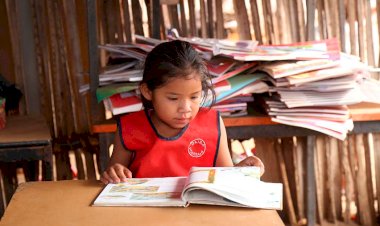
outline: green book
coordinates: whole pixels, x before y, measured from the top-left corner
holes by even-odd
[[[227,79],[231,86],[231,89],[224,91],[220,92],[216,97],[216,103],[222,100],[244,88],[252,83],[257,81],[260,80],[266,76],[265,74],[260,72],[255,72],[257,73],[249,74],[243,74],[232,77],[228,79]]]
[[[130,82],[126,83],[121,83],[104,86],[97,88],[96,93],[98,103],[107,98],[115,94],[120,93],[126,92],[134,90],[138,88],[138,83],[133,83]]]

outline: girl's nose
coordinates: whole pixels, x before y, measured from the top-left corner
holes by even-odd
[[[187,100],[184,100],[180,102],[180,104],[179,108],[180,112],[187,112],[191,111],[191,101]]]

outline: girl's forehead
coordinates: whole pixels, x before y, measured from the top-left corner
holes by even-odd
[[[187,75],[174,77],[168,80],[167,83],[180,83],[178,82],[186,83],[197,82],[201,82],[201,75],[198,73],[192,73]]]
[[[167,91],[180,92],[184,91],[189,92],[196,92],[201,91],[202,87],[202,84],[200,76],[189,76],[185,77],[178,77],[170,79],[165,85],[158,89],[161,89]]]

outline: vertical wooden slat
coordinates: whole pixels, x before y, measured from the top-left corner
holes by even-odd
[[[66,123],[67,121],[72,122],[74,121],[74,116],[72,106],[73,106],[71,98],[72,92],[70,85],[69,78],[68,74],[69,74],[67,63],[67,53],[65,43],[65,38],[63,30],[63,17],[59,17],[54,20],[55,24],[57,44],[57,49],[56,56],[58,59],[57,71],[58,71],[55,84],[57,93],[57,104],[61,110],[61,119],[62,135],[66,136],[70,136],[74,131],[75,123]],[[53,15],[59,15],[61,6],[58,1],[54,1],[52,9]],[[63,90],[71,90],[68,92],[63,92]]]
[[[96,90],[99,84],[99,79],[98,75],[99,67],[99,58],[97,32],[96,8],[96,0],[87,0],[87,18],[88,40],[88,48],[89,70],[89,77],[91,78],[90,83],[90,93],[91,97],[90,98],[91,113],[92,119],[91,117],[91,122],[99,122],[102,117],[101,111],[98,104],[96,100]]]
[[[275,43],[274,32],[272,16],[271,2],[269,1],[264,1],[262,2],[263,6],[263,13],[265,24],[265,28],[267,39],[267,44],[273,44]]]
[[[245,3],[244,1],[234,0],[233,2],[235,15],[237,22],[237,30],[239,35],[239,39],[242,40],[250,40],[252,39],[251,36],[249,23],[248,16],[246,8]]]
[[[284,158],[281,146],[277,141],[275,144],[275,148],[279,165],[280,173],[282,180],[284,192],[286,209],[287,210],[287,214],[289,218],[290,225],[294,226],[298,224],[297,223],[293,202],[291,195],[291,192],[290,185],[286,171],[286,167]]]
[[[364,1],[365,8],[363,11],[364,15],[365,13],[366,29],[366,45],[368,64],[371,66],[375,66],[374,46],[373,41],[374,40],[373,35],[373,28],[372,17],[371,6],[370,1]]]
[[[195,8],[195,0],[188,0],[189,16],[190,35],[193,36],[198,36],[198,34],[196,26]]]
[[[121,18],[121,6],[119,0],[115,0],[113,1],[114,7],[115,24],[116,30],[116,39],[117,43],[122,43],[124,42],[123,37],[123,26]]]
[[[117,26],[115,12],[115,0],[110,0],[108,1],[104,1],[104,9],[103,20],[105,21],[107,38],[108,42],[106,43],[116,43],[117,41],[116,36],[117,30]]]
[[[153,31],[153,24],[152,20],[153,10],[151,2],[153,1],[150,0],[145,0],[144,2],[145,4],[145,8],[147,13],[148,33],[146,35],[147,37],[151,37],[151,35]],[[144,8],[144,6],[141,7]]]
[[[185,8],[184,1],[182,0],[180,0],[179,4],[180,6],[181,25],[182,35],[186,37],[188,36],[187,20],[186,19]]]
[[[56,78],[59,78],[60,71],[58,70],[59,66],[58,49],[57,37],[54,16],[53,6],[53,2],[49,1],[45,1],[47,11],[48,25],[47,23],[49,42],[48,40],[49,46],[49,58],[51,59],[50,64],[51,76],[49,81],[51,88],[51,94],[52,94],[51,98],[53,115],[55,116],[55,120],[57,132],[54,136],[58,137],[63,134],[64,129],[62,126],[62,110],[58,100],[60,100],[60,86],[57,87],[57,83],[59,83]]]
[[[352,172],[349,161],[348,145],[348,141],[346,140],[345,140],[342,145],[341,152],[342,166],[342,170],[345,180],[345,208],[343,211],[343,218],[345,223],[351,223],[351,204],[354,200],[353,201],[354,192],[353,177]]]
[[[324,9],[323,7],[325,13],[324,18],[326,26],[326,38],[332,38],[333,36],[333,30],[332,30],[334,26],[333,22],[334,23],[335,22],[332,15],[333,9],[329,8],[332,6],[332,2],[328,1],[329,0],[325,0],[323,1],[324,5]]]
[[[344,0],[338,0],[338,10],[339,26],[340,40],[340,47],[343,52],[346,52],[346,31],[345,27],[346,23],[345,18],[346,20],[346,13]]]
[[[263,44],[263,40],[260,25],[260,19],[258,7],[257,2],[257,0],[250,0],[251,13],[252,17],[253,26],[255,38],[260,44]]]
[[[307,225],[311,226],[315,224],[316,201],[316,188],[314,167],[314,157],[316,138],[315,136],[307,136],[306,162],[306,197],[307,209],[306,207],[307,215]]]
[[[204,0],[199,0],[200,6],[200,13],[201,35],[202,38],[206,38],[208,37],[207,30],[206,12],[206,6]]]
[[[288,8],[289,16],[290,21],[289,21],[291,37],[291,41],[294,42],[298,42],[300,41],[299,30],[299,17],[298,17],[296,1],[289,1],[286,8]]]
[[[207,25],[208,37],[210,38],[214,38],[215,36],[215,29],[213,16],[214,16],[213,4],[213,0],[206,0],[207,2]]]
[[[176,28],[179,33],[180,36],[183,36],[182,28],[180,26],[178,15],[177,5],[168,5],[168,9],[170,22],[171,24],[171,28]]]
[[[326,152],[324,138],[323,136],[317,136],[316,139],[315,159],[314,161],[315,163],[315,169],[316,194],[317,204],[316,202],[317,210],[317,219],[319,223],[319,224],[323,225],[323,221],[325,216],[325,207],[324,209],[325,203],[325,180],[324,180],[326,172],[325,161],[325,157],[324,157]]]
[[[350,49],[350,53],[353,55],[358,55],[357,48],[357,44],[356,31],[355,26],[356,28],[355,22],[357,17],[355,7],[348,7],[348,13],[347,11],[348,16],[349,32]],[[348,0],[348,5],[356,5],[355,0]]]
[[[215,3],[215,9],[216,19],[215,23],[216,29],[216,35],[215,33],[216,38],[220,39],[224,39],[225,37],[224,20],[223,12],[223,8],[222,1],[216,0]]]
[[[131,23],[131,19],[129,7],[129,1],[121,1],[122,5],[123,12],[124,24],[124,31],[126,39],[127,44],[128,43],[132,42],[132,36]]]
[[[374,153],[375,175],[376,185],[377,197],[377,210],[378,210],[377,214],[380,215],[380,134],[378,133],[374,133],[373,136],[374,141],[373,143],[374,149]]]
[[[354,135],[348,135],[347,139],[348,141],[348,156],[349,162],[351,169],[352,174],[355,181],[353,184],[354,202],[356,208],[357,208],[356,216],[358,216],[358,214],[357,212],[360,211],[359,201],[359,196],[357,179],[358,175],[357,167],[358,163],[356,144],[356,136]],[[358,217],[356,217],[356,221],[358,221]]]
[[[358,18],[361,18],[363,17],[363,1],[365,0],[357,0],[357,18],[358,34],[359,52],[359,56],[363,62],[368,62],[366,58],[365,51],[365,44],[364,29],[363,20]]]
[[[327,29],[326,20],[324,14],[324,0],[317,0],[318,18],[319,35],[321,39],[326,39],[327,37]]]
[[[273,17],[273,28],[276,32],[274,34],[274,39],[277,41],[274,43],[290,43],[291,34],[289,31],[289,26],[290,26],[288,21],[289,17],[287,11],[286,13],[287,6],[286,8],[286,3],[285,1],[277,0],[276,2],[278,11],[277,9],[272,17]]]
[[[71,100],[71,105],[73,117],[74,129],[76,133],[81,133],[85,132],[84,121],[86,111],[80,100],[78,89],[78,83],[84,79],[81,76],[82,66],[80,54],[79,40],[77,28],[76,23],[76,13],[75,2],[71,0],[64,1],[60,0],[60,4],[64,7],[60,7],[62,18],[66,18],[62,21],[64,26],[63,28],[65,39],[64,45],[67,52],[66,55],[71,57],[67,57],[67,77]]]
[[[357,152],[357,156],[358,160],[357,161],[358,165],[357,166],[358,168],[356,181],[358,189],[358,205],[360,221],[363,225],[373,225],[375,224],[374,220],[371,215],[371,207],[367,204],[371,203],[369,201],[368,190],[367,185],[368,187],[368,180],[366,172],[366,167],[365,150],[363,140],[363,134],[356,134],[355,137],[355,147]]]
[[[306,40],[306,32],[305,17],[304,19],[305,15],[303,4],[303,1],[301,0],[296,0],[295,4],[296,4],[297,13],[298,23],[298,30],[299,40],[302,42]]]
[[[47,41],[46,36],[47,36],[46,31],[45,12],[46,12],[43,6],[43,2],[41,1],[32,0],[31,3],[33,10],[34,33],[35,39],[36,58],[39,77],[41,85],[39,86],[44,87],[44,92],[41,92],[41,105],[43,114],[48,123],[54,131],[55,126],[53,123],[53,116],[51,112],[51,102],[49,97],[50,91],[49,81],[48,76],[49,70],[48,66],[49,62],[48,55],[48,48],[46,48]]]
[[[159,39],[160,39],[160,33],[161,15],[161,5],[159,0],[153,0],[152,5],[152,38]]]
[[[297,144],[295,148],[293,156],[295,168],[295,181],[296,191],[297,213],[299,221],[299,222],[303,222],[306,221],[305,215],[304,200],[304,172],[305,168],[304,163],[304,153],[306,149],[306,142],[307,142],[305,137],[296,137]]]
[[[368,134],[363,134],[363,144],[365,163],[365,169],[367,181],[367,188],[368,200],[369,206],[368,204],[369,212],[370,216],[374,223],[376,218],[374,206],[373,204],[375,203],[374,198],[373,181],[373,177],[371,168],[372,162],[371,154],[372,150],[372,145],[370,145],[370,142],[373,142],[371,138],[373,137]]]
[[[315,20],[315,16],[316,0],[308,0],[310,1],[306,1],[307,15],[307,21],[306,26],[307,32],[306,39],[310,41],[315,39],[314,24]]]
[[[142,15],[142,10],[139,1],[131,1],[132,5],[132,8],[133,22],[135,34],[141,35],[144,36],[143,24]]]

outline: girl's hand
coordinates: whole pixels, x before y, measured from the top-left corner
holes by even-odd
[[[244,166],[255,166],[260,167],[260,176],[262,176],[263,175],[265,170],[263,162],[257,157],[255,156],[250,156],[241,161],[238,164],[234,165],[239,167]]]
[[[100,179],[104,184],[113,183],[125,182],[127,178],[132,178],[132,173],[128,168],[121,164],[117,163],[113,165],[108,167],[102,174]]]

